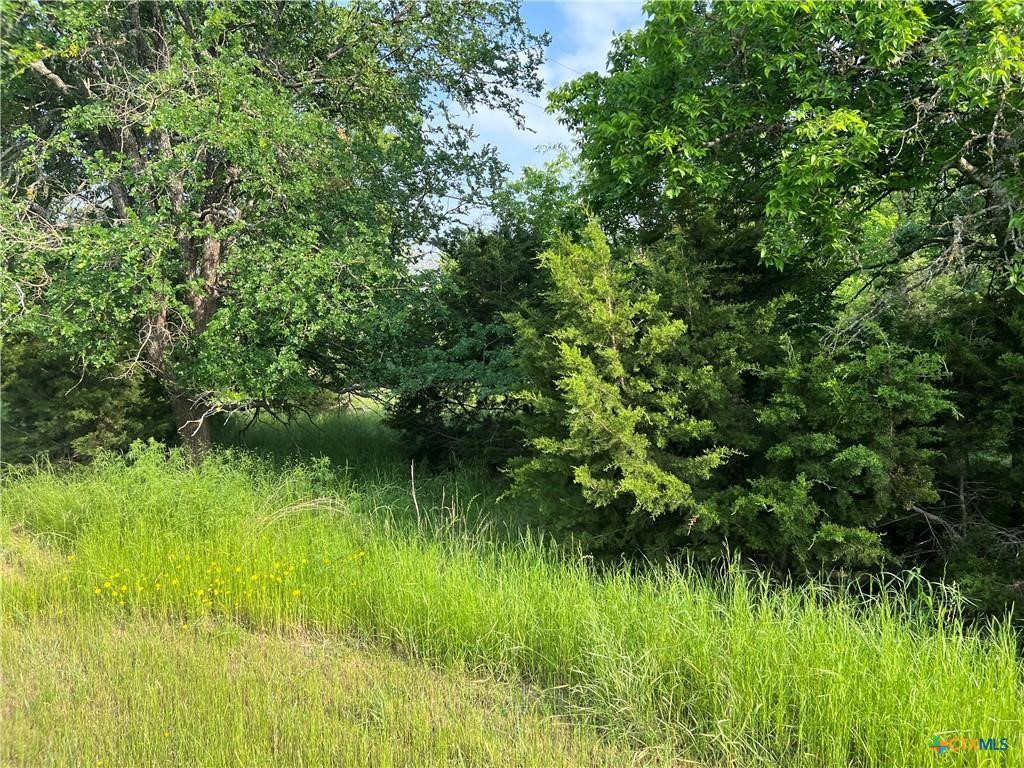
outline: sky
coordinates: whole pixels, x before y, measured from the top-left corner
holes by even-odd
[[[521,14],[533,32],[549,31],[551,38],[541,73],[547,91],[588,71],[605,72],[606,59],[613,37],[618,33],[643,26],[642,0],[627,2],[616,0],[523,0]],[[528,130],[519,130],[512,119],[499,112],[488,110],[480,111],[470,116],[469,120],[478,134],[478,143],[495,145],[514,177],[525,165],[539,165],[552,157],[552,152],[545,152],[543,148],[571,141],[569,133],[557,123],[556,117],[545,112],[547,101],[546,94],[539,97],[524,96],[523,112]]]

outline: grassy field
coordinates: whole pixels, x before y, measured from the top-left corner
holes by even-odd
[[[625,568],[598,576],[586,559],[555,552],[536,537],[499,525],[494,491],[481,473],[467,471],[418,477],[415,504],[400,446],[368,416],[336,429],[306,431],[288,450],[305,458],[291,465],[224,450],[198,468],[156,446],[72,472],[32,471],[7,477],[3,507],[3,760],[12,765],[498,765],[931,766],[940,759],[927,746],[934,734],[1009,738],[1008,752],[953,752],[940,758],[950,765],[1024,765],[1024,671],[1008,626],[967,629],[950,608],[930,609],[895,583],[871,600],[816,586],[780,590],[731,568],[712,576],[664,567],[641,574]],[[252,447],[279,445],[265,428],[241,437]]]
[[[6,765],[45,766],[234,766],[408,766],[413,765],[628,766],[633,756],[600,740],[594,730],[569,725],[546,712],[520,688],[473,675],[470,670],[438,669],[297,627],[268,632],[243,629],[237,622],[206,616],[185,625],[138,615],[115,618],[81,614],[13,623],[4,629],[5,720],[3,756]]]

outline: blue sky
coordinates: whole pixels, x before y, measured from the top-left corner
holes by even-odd
[[[552,37],[541,72],[547,90],[589,71],[605,71],[606,57],[615,34],[643,25],[642,1],[624,2],[616,0],[523,0],[522,15],[532,30],[537,32],[548,31]],[[541,147],[569,142],[569,135],[553,116],[545,113],[546,97],[527,97],[522,108],[528,130],[518,130],[512,120],[503,114],[492,111],[477,112],[468,118],[479,135],[478,142],[495,145],[514,176],[525,165],[538,165],[551,155]]]

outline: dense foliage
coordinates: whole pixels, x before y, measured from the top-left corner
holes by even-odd
[[[199,451],[207,444],[209,415],[240,409],[288,407],[308,397],[318,380],[340,389],[350,386],[374,334],[366,329],[404,280],[411,246],[429,236],[457,208],[479,199],[501,171],[493,149],[474,150],[453,109],[494,108],[518,116],[518,91],[536,92],[541,39],[526,30],[514,3],[295,3],[260,1],[235,3],[25,2],[4,3],[3,194],[0,203],[5,234],[4,310],[20,332],[42,338],[93,369],[141,370],[163,383],[182,433]]]
[[[418,455],[444,461],[451,457],[475,457],[497,467],[523,447],[515,420],[523,405],[518,393],[528,384],[515,344],[510,314],[528,307],[541,307],[550,281],[538,265],[538,255],[559,230],[574,231],[584,223],[584,213],[576,197],[578,180],[573,178],[568,159],[563,157],[541,169],[526,168],[521,177],[498,191],[490,202],[494,221],[491,227],[461,227],[448,232],[441,242],[439,268],[422,272],[420,299],[408,306],[395,328],[398,336],[389,347],[395,350],[379,379],[385,383],[393,398],[389,408],[390,422],[408,436]]]
[[[442,463],[457,455],[506,466],[516,492],[534,499],[547,527],[570,533],[594,552],[711,559],[735,549],[782,575],[917,567],[956,578],[983,607],[997,610],[1024,599],[1024,7],[1014,0],[875,2],[659,2],[648,4],[646,25],[615,40],[606,74],[588,73],[556,90],[551,106],[576,136],[575,157],[525,175],[491,196],[492,224],[452,228],[451,218],[498,185],[500,168],[492,149],[476,151],[455,113],[485,106],[517,114],[517,92],[535,93],[542,38],[527,31],[514,2],[162,4],[10,2],[4,8],[4,196],[5,425],[36,437],[22,448],[87,456],[95,445],[140,433],[160,435],[172,405],[178,428],[201,449],[210,413],[285,409],[317,402],[323,390],[378,396],[413,454]],[[32,397],[69,388],[76,401]]]
[[[523,354],[530,364],[534,408],[526,413],[532,451],[513,468],[520,488],[547,499],[549,512],[591,541],[617,549],[715,554],[732,545],[783,572],[920,564],[961,577],[989,607],[1024,598],[1024,423],[1020,395],[1022,353],[1021,142],[1024,137],[1024,17],[1017,3],[715,3],[650,3],[645,28],[618,38],[607,75],[589,74],[561,88],[554,101],[578,136],[587,194],[607,233],[592,224],[578,239],[565,238],[541,257],[555,285],[547,308],[524,318],[519,327]]]
[[[96,370],[69,359],[57,350],[41,342],[25,338],[4,344],[3,351],[3,395],[0,404],[0,437],[5,463],[24,462],[43,457],[52,461],[68,459],[78,461],[94,459],[102,450],[126,450],[134,440],[150,438],[171,441],[174,437],[172,413],[159,384],[153,380],[137,374],[119,379],[116,369]]]

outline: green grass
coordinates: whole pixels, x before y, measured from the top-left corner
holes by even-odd
[[[466,481],[461,475],[434,477],[419,488],[419,525],[399,469],[333,471],[322,461],[281,469],[245,455],[221,453],[197,468],[153,449],[68,473],[37,472],[9,479],[4,495],[5,575],[3,587],[5,702],[30,700],[55,679],[35,686],[7,672],[12,661],[60,653],[82,659],[85,647],[105,661],[83,671],[86,688],[118,687],[128,699],[147,683],[137,672],[119,680],[110,664],[122,633],[140,635],[157,679],[173,681],[178,658],[211,654],[196,673],[211,702],[248,694],[265,703],[273,677],[251,677],[236,691],[216,676],[218,654],[234,652],[212,638],[238,635],[242,656],[274,637],[275,658],[293,653],[287,638],[310,636],[430,663],[449,675],[483,675],[497,691],[529,690],[532,703],[502,727],[534,740],[530,706],[571,721],[573,740],[558,736],[570,763],[582,751],[627,763],[625,745],[650,761],[719,766],[932,766],[938,758],[926,746],[933,733],[1010,738],[1010,752],[946,754],[950,765],[1024,765],[1024,674],[1011,629],[998,623],[983,631],[966,628],[951,609],[924,610],[895,585],[871,600],[817,587],[777,589],[732,569],[713,577],[663,568],[640,574],[624,569],[598,576],[585,560],[556,553],[533,538],[505,541],[476,533],[482,515],[451,513],[449,482]],[[348,750],[353,739],[369,739],[384,757],[373,764],[445,763],[449,755],[408,722],[402,736],[416,753],[388,752],[387,736],[341,728],[302,754],[315,765],[329,749]],[[196,716],[191,754],[205,764],[223,764],[247,710],[238,705],[221,722]],[[509,765],[529,764],[529,747],[514,737],[480,735],[469,764],[503,764],[486,750],[507,744]],[[29,750],[46,717],[44,705],[13,710],[30,722],[8,730],[4,750]],[[65,751],[81,740],[100,744],[105,720],[76,715],[59,731]],[[269,749],[273,712],[254,717],[252,749]],[[330,705],[320,692],[310,731],[330,730]],[[403,698],[404,681],[381,680],[382,699]],[[149,728],[147,715],[118,714],[121,727]],[[180,713],[192,712],[172,685],[167,700]],[[271,760],[276,753],[266,750],[249,761]]]
[[[300,465],[306,468],[328,468],[317,476],[324,480],[319,490],[342,499],[357,511],[373,516],[383,509],[386,515],[435,528],[440,526],[472,528],[475,534],[500,539],[517,536],[527,525],[539,523],[537,516],[524,500],[504,498],[492,472],[481,467],[460,466],[439,471],[427,462],[411,461],[398,434],[384,426],[378,413],[369,409],[360,411],[332,412],[282,423],[262,419],[245,429],[237,422],[220,429],[220,442],[229,448],[255,453],[281,471]]]
[[[335,467],[351,476],[366,480],[408,478],[409,470],[400,436],[382,424],[380,414],[373,407],[364,405],[362,410],[328,412],[309,417],[299,416],[289,422],[278,422],[268,418],[262,418],[250,424],[236,420],[220,427],[218,436],[221,443],[254,451],[282,466],[302,460],[325,458]]]
[[[274,634],[245,630],[232,621],[206,618],[186,627],[137,615],[112,621],[101,615],[83,614],[76,617],[5,624],[2,635],[6,711],[2,752],[4,764],[32,766],[399,766],[620,766],[631,761],[629,753],[602,742],[595,732],[552,718],[520,689],[473,676],[468,670],[438,670],[295,627]]]

